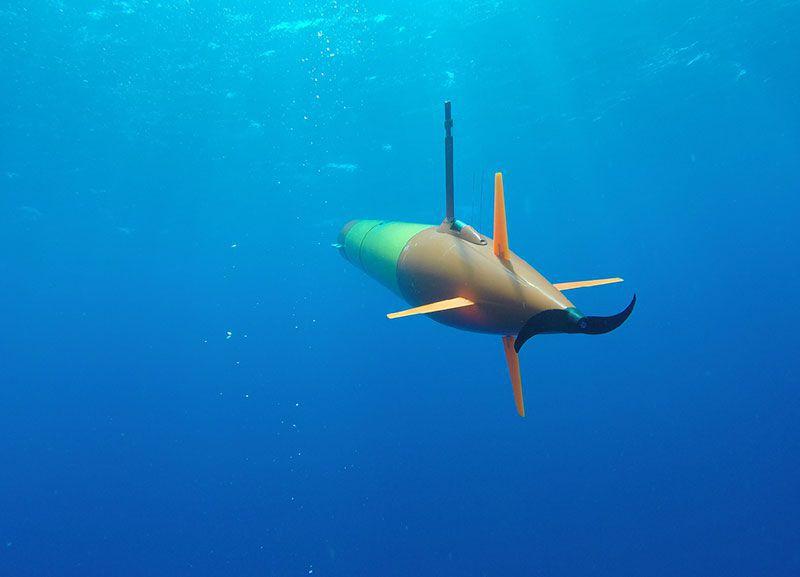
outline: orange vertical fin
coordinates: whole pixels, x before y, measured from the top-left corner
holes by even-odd
[[[518,355],[514,348],[514,343],[515,337],[511,336],[502,337],[504,350],[512,384],[515,402],[518,413],[521,417],[525,417],[525,412],[519,361]]]
[[[510,255],[508,244],[508,239],[506,219],[502,173],[495,173],[494,190],[494,217],[493,240],[493,251],[496,256],[503,259],[508,259]]]

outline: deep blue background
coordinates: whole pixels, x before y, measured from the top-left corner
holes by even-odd
[[[0,11],[0,576],[174,575],[503,575],[800,575],[800,401],[796,295],[800,289],[800,5],[796,2],[610,2],[442,1],[282,2],[171,0],[10,0]],[[630,322],[610,336],[537,336],[521,355],[529,418],[517,418],[498,337],[456,332],[419,317],[389,323],[383,315],[403,304],[331,249],[340,225],[352,218],[380,218],[437,223],[443,212],[442,100],[454,100],[458,215],[489,233],[491,172],[505,171],[511,246],[554,282],[619,275],[627,282],[569,295],[588,314],[616,313],[636,290],[640,302]]]

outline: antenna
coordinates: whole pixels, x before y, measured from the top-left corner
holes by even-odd
[[[453,121],[451,115],[451,101],[445,101],[445,120],[444,125],[446,133],[445,139],[446,187],[446,221],[452,223],[455,221],[454,210],[454,195],[453,172],[453,139],[451,131],[453,125]]]
[[[488,244],[474,228],[461,221],[455,219],[454,212],[453,158],[453,139],[451,131],[453,125],[453,121],[451,115],[451,101],[445,101],[445,120],[444,124],[446,133],[445,137],[446,189],[446,217],[439,226],[437,230],[443,233],[451,234],[471,243],[483,245]]]

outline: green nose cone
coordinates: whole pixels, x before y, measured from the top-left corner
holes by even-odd
[[[347,223],[339,233],[338,242],[340,251],[346,259],[399,295],[401,294],[397,277],[397,262],[403,250],[411,239],[419,232],[431,227],[431,225],[377,220],[354,220]]]

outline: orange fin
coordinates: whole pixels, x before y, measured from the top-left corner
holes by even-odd
[[[474,301],[461,297],[457,297],[451,299],[443,300],[413,308],[388,314],[386,315],[390,319],[399,318],[409,316],[443,311],[473,305]]]
[[[623,279],[618,277],[614,277],[612,278],[590,280],[560,283],[555,283],[553,286],[561,291],[579,288],[598,286],[608,284],[623,282]]]
[[[496,256],[503,259],[508,259],[510,255],[507,230],[502,173],[495,173],[494,192],[494,214],[493,237],[493,251]]]
[[[515,337],[511,336],[503,336],[502,340],[506,359],[512,384],[515,402],[518,414],[522,417],[525,417],[525,412],[519,361],[518,355],[514,348],[514,343]]]

